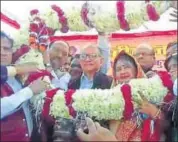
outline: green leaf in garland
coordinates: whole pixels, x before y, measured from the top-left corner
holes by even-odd
[[[47,26],[54,29],[60,29],[61,28],[61,24],[59,22],[58,17],[56,13],[57,12],[55,12],[50,9],[51,10],[47,10],[47,12],[43,14],[42,15],[42,19],[44,19]]]
[[[80,9],[78,8],[73,7],[72,9],[66,12],[66,15],[68,19],[68,24],[70,31],[76,31],[80,32],[88,30],[88,27],[83,23],[80,13]]]

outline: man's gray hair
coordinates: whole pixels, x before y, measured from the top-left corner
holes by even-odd
[[[97,44],[88,44],[85,46],[84,47],[81,51],[81,53],[83,53],[85,49],[90,48],[96,48],[98,52],[98,53],[102,58],[103,56],[102,55],[102,51],[98,46]]]
[[[60,40],[52,42],[51,42],[49,46],[51,48],[52,48],[54,44],[61,44],[67,46],[65,47],[70,47],[68,43],[64,41]]]
[[[154,55],[155,55],[155,51],[153,47],[147,43],[143,43],[139,44],[136,48],[137,49],[142,48],[146,48],[150,50],[153,54]]]

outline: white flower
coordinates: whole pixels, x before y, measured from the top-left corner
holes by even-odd
[[[42,53],[38,52],[40,51],[35,51],[37,50],[31,48],[29,51],[30,52],[28,52],[22,56],[17,60],[15,64],[19,64],[30,63],[37,63],[39,69],[45,69],[45,66],[44,65]],[[20,79],[23,85],[25,83],[28,77],[28,74],[24,74],[26,75],[22,75],[21,74]]]
[[[163,101],[164,96],[166,96],[168,91],[167,88],[164,87],[160,78],[157,74],[156,76],[153,77],[148,79],[144,78],[140,79],[134,79],[129,82],[130,86],[131,86],[131,90],[133,98],[133,100],[138,101],[142,101],[142,100],[139,93],[140,92],[146,97],[148,101],[155,103],[158,103]],[[135,105],[136,107],[136,104]]]
[[[41,69],[45,69],[45,66],[44,65],[42,53],[41,54],[38,50],[37,52],[36,50],[31,48],[29,51],[30,52],[28,52],[19,58],[16,62],[16,64],[31,63],[37,63],[40,70]]]
[[[64,97],[64,91],[58,90],[54,97],[53,96],[53,100],[51,104],[50,105],[50,115],[54,117],[55,118],[61,117],[65,118],[69,118],[69,112],[68,108],[65,103],[65,97],[64,99],[65,95]]]
[[[118,120],[122,118],[123,117],[123,113],[125,106],[125,101],[122,94],[120,85],[117,86],[111,89],[92,89],[76,90],[72,97],[73,101],[72,107],[76,110],[74,111],[82,112],[86,112],[90,117],[94,117],[99,120],[103,120],[101,119],[108,120]],[[134,109],[138,108],[138,103],[143,100],[142,99],[139,93],[141,92],[148,100],[155,103],[159,103],[163,101],[164,96],[167,94],[168,90],[163,85],[161,80],[159,76],[155,76],[152,78],[148,79],[144,78],[140,79],[134,79],[129,82],[130,88],[131,86],[132,97],[134,105]],[[50,113],[50,114],[56,118],[57,117],[69,117],[68,109],[65,103],[64,95],[64,91],[58,91],[56,95],[55,95],[53,99],[53,103],[51,104]]]
[[[74,101],[73,106],[76,111],[80,111],[87,112],[89,116],[93,117],[93,116],[97,118],[98,120],[105,119],[107,120],[112,119],[119,119],[123,116],[122,115],[124,108],[124,100],[123,100],[121,92],[120,91],[119,89],[115,89],[103,90],[99,89],[91,90],[79,90],[74,93],[73,98]]]

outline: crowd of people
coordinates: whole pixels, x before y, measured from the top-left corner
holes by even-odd
[[[109,89],[119,84],[128,83],[131,79],[138,78],[150,78],[157,74],[159,71],[153,69],[156,59],[155,51],[149,44],[143,43],[137,46],[133,57],[124,51],[119,52],[111,66],[110,57],[110,45],[107,36],[103,33],[98,33],[98,45],[89,44],[79,52],[65,41],[55,41],[49,44],[49,50],[46,50],[43,54],[45,69],[50,72],[54,78],[52,79],[52,83],[55,87],[65,91],[69,89]],[[56,141],[60,139],[61,135],[54,138],[52,134],[62,128],[58,127],[47,128],[47,130],[39,133],[38,130],[37,125],[29,106],[29,101],[33,95],[37,95],[42,92],[50,89],[50,85],[41,78],[33,82],[28,86],[24,87],[19,80],[18,75],[29,74],[27,73],[39,71],[39,69],[35,63],[17,64],[12,64],[13,54],[13,40],[5,33],[1,31],[1,111],[1,141]],[[153,121],[159,119],[162,124],[160,130],[155,130],[160,134],[159,141],[178,141],[178,109],[177,84],[177,42],[172,42],[167,45],[166,53],[165,68],[170,74],[174,83],[174,88],[170,91],[174,96],[174,105],[169,109],[162,109],[165,107],[148,102],[145,98],[140,106],[139,111],[143,120],[150,117]],[[80,141],[141,141],[142,127],[138,127],[133,120],[119,120],[121,121],[112,120],[108,121],[106,125],[105,122],[97,122],[93,119],[87,118],[87,122],[88,132],[83,132],[80,128],[77,132],[77,136]],[[150,133],[149,140],[152,141],[156,140]],[[112,68],[112,76],[107,74],[110,68]]]

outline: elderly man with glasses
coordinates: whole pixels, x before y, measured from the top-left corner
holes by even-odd
[[[101,68],[104,62],[104,59],[99,48],[95,45],[87,45],[82,51],[80,55],[80,64],[83,71],[82,75],[78,78],[74,80],[72,80],[69,84],[69,89],[93,89],[97,88],[104,89],[109,89],[112,83],[112,78],[102,73]]]
[[[91,44],[87,46],[81,51],[81,53],[79,58],[79,62],[83,71],[80,76],[70,81],[68,89],[73,89],[109,89],[111,86],[112,82],[112,78],[103,73],[102,66],[104,62],[103,54],[102,53],[100,49],[97,45],[93,45]],[[72,127],[68,127],[66,126],[71,124],[70,120],[64,119],[65,120],[60,120],[66,125],[56,124],[55,123],[54,132],[54,141],[59,141],[64,140],[62,141],[67,141],[70,139],[74,140],[74,136],[75,137],[70,131],[69,128],[73,128]],[[108,125],[106,121],[99,121],[101,125],[108,128]],[[106,68],[106,63],[105,66]],[[80,119],[79,122],[81,121]],[[65,136],[64,134],[65,131]]]

